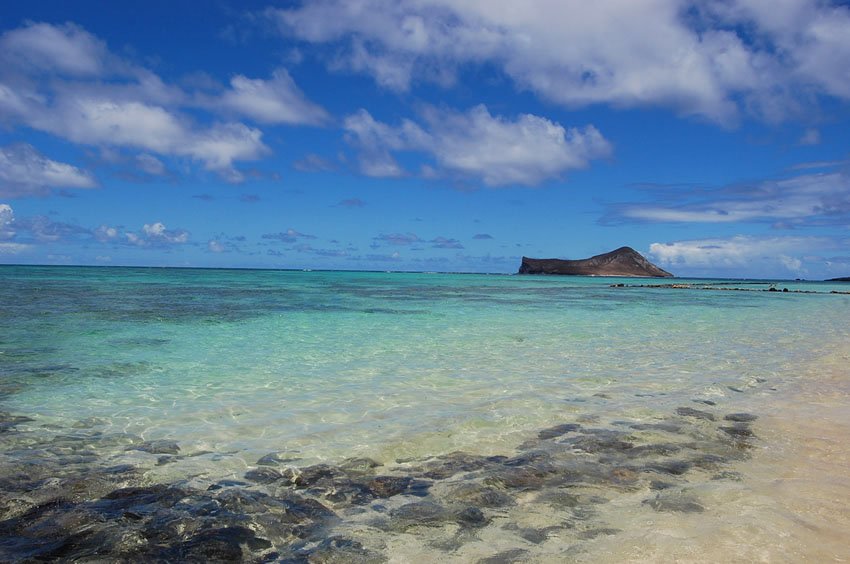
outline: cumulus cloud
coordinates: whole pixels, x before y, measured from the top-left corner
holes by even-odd
[[[235,163],[261,159],[269,153],[261,130],[227,118],[239,115],[264,125],[285,124],[318,124],[327,121],[327,113],[306,98],[285,70],[277,69],[269,80],[251,79],[241,75],[234,76],[229,88],[216,95],[190,93],[175,85],[169,85],[151,71],[113,55],[101,40],[77,26],[32,23],[0,35],[0,121],[12,127],[24,126],[53,135],[73,143],[134,153],[137,167],[148,174],[161,176],[166,170],[161,157],[187,158],[231,182],[242,182],[245,176],[237,170]],[[209,115],[189,114],[185,108],[206,110]]]
[[[95,239],[101,242],[109,242],[116,241],[119,237],[120,234],[118,228],[102,224],[92,232]]]
[[[520,185],[530,186],[560,175],[569,170],[586,167],[590,160],[606,157],[611,153],[611,144],[591,125],[582,129],[566,127],[536,115],[524,114],[513,120],[491,115],[485,106],[479,105],[466,112],[428,108],[422,112],[423,126],[408,119],[395,126],[379,122],[363,109],[346,118],[344,125],[350,142],[360,150],[360,170],[370,176],[401,176],[405,173],[393,156],[394,151],[421,151],[433,158],[439,169],[453,175],[481,179],[487,186]]]
[[[46,195],[52,188],[93,188],[97,184],[89,173],[69,164],[51,160],[40,153],[29,144],[21,143],[0,147],[0,197],[17,197]]]
[[[850,176],[844,171],[825,173],[803,174],[779,180],[767,180],[751,184],[726,186],[715,190],[696,190],[684,191],[680,194],[664,194],[673,201],[667,206],[652,204],[631,204],[619,207],[615,213],[620,219],[668,223],[727,223],[751,221],[782,221],[789,225],[802,224],[824,224],[845,223],[850,220]]]
[[[850,10],[845,6],[813,0],[793,0],[779,3],[730,0],[694,3],[677,0],[607,0],[598,2],[533,0],[519,3],[435,0],[315,0],[292,7],[266,10],[266,14],[285,36],[334,47],[336,55],[328,61],[330,67],[369,74],[383,87],[404,92],[415,80],[451,84],[461,66],[472,64],[493,64],[522,88],[569,107],[600,103],[624,106],[666,106],[681,114],[701,116],[722,123],[732,123],[742,110],[769,120],[782,119],[814,93],[850,99],[850,79],[846,71],[850,55]]]
[[[726,269],[760,269],[780,268],[792,272],[800,272],[804,266],[800,256],[835,247],[836,243],[829,239],[817,237],[758,237],[739,235],[731,238],[717,238],[658,243],[651,243],[649,253],[651,258],[666,267],[681,267],[719,271]]]
[[[43,23],[34,23],[22,28],[9,31],[0,36],[0,58],[5,64],[18,66],[26,71],[47,70],[77,76],[94,76],[103,72],[108,53],[104,43],[80,27],[70,23],[62,25],[54,25]]]
[[[125,232],[126,239],[129,244],[141,247],[166,247],[176,245],[184,244],[188,242],[190,235],[188,231],[181,229],[169,229],[161,222],[157,222],[150,224],[144,224],[142,228],[139,232]]]
[[[231,79],[230,88],[213,102],[260,123],[271,124],[296,124],[319,125],[326,123],[329,119],[327,112],[319,106],[309,101],[297,86],[289,74],[285,69],[277,69],[269,80],[250,79],[242,75],[236,75]]]

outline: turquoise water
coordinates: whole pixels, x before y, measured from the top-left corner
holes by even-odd
[[[51,462],[62,461],[48,446],[69,437],[86,442],[84,468],[132,465],[139,483],[177,483],[199,488],[223,479],[239,479],[269,452],[296,468],[366,456],[387,467],[458,451],[483,456],[508,456],[542,429],[569,421],[610,429],[624,422],[666,421],[680,406],[728,405],[726,410],[758,412],[799,378],[799,367],[849,341],[850,296],[828,293],[848,286],[822,283],[780,283],[780,287],[821,292],[813,294],[610,287],[614,283],[647,283],[636,279],[434,274],[3,266],[0,275],[0,411],[25,419],[0,436],[6,469],[33,463],[33,452],[48,452]],[[172,441],[180,454],[129,449],[140,441]],[[465,560],[473,558],[457,546],[443,553]]]

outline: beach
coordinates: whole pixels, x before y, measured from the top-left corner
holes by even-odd
[[[845,561],[850,549],[842,534],[848,523],[848,332],[849,301],[838,284],[784,282],[791,289],[818,291],[814,294],[612,287],[612,280],[586,277],[159,269],[4,267],[0,271],[4,334],[0,343],[2,394],[0,554],[5,561],[31,558],[196,559],[395,562],[732,561]]]

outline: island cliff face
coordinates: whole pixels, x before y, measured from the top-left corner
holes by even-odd
[[[541,274],[638,277],[673,277],[672,274],[654,265],[630,247],[622,247],[613,251],[584,259],[575,260],[522,258],[522,262],[519,270],[519,274]]]

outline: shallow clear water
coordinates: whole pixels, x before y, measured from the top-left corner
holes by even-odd
[[[434,479],[425,497],[406,492],[358,504],[335,503],[322,488],[306,492],[337,512],[341,522],[325,524],[294,544],[276,540],[266,551],[306,550],[332,535],[344,534],[362,544],[363,558],[434,558],[472,561],[497,553],[544,561],[593,555],[607,539],[629,534],[644,512],[669,516],[649,485],[656,477],[673,475],[705,511],[739,489],[752,453],[765,446],[764,439],[746,436],[745,456],[728,456],[730,435],[699,416],[676,414],[679,408],[709,409],[720,422],[724,414],[745,411],[764,417],[801,382],[804,367],[849,342],[850,296],[827,293],[847,286],[798,282],[784,287],[820,292],[807,294],[610,286],[646,281],[603,278],[374,273],[104,268],[52,268],[0,266],[0,408],[8,419],[26,417],[0,432],[4,473],[16,477],[23,469],[54,464],[89,472],[120,466],[133,468],[132,476],[110,485],[165,483],[202,490],[225,479],[241,480],[268,453],[277,453],[278,468],[342,463],[352,457],[370,457],[385,474],[421,477],[420,465],[452,452],[492,456],[542,451],[560,461],[586,458],[636,474],[614,484],[547,482],[545,487],[498,485],[514,497],[510,511],[488,509],[472,531],[450,519],[424,525],[382,526],[373,519],[389,515],[412,500],[449,504],[441,492],[453,484]],[[540,443],[540,430],[571,422],[598,436],[615,431],[638,446],[677,440],[693,453],[723,453],[722,468],[695,468],[679,475],[651,468],[654,462],[624,463],[618,452],[589,451],[565,435]],[[575,505],[563,509],[540,500],[553,492],[578,492],[590,501],[577,507],[601,522],[589,526]],[[687,427],[678,438],[632,426],[670,421]],[[12,519],[36,502],[20,496],[0,507]],[[275,493],[282,483],[252,484],[240,488]],[[17,544],[7,554],[14,558],[33,549]],[[480,467],[469,483],[492,480]],[[169,440],[174,448],[135,448]],[[530,528],[538,532],[531,542],[520,533]]]

